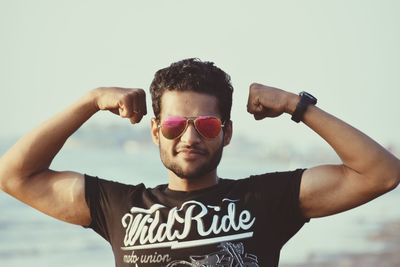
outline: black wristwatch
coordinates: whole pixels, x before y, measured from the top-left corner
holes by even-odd
[[[317,103],[317,99],[315,97],[308,93],[303,91],[304,92],[300,92],[299,95],[301,97],[300,100],[297,105],[295,110],[292,115],[291,119],[296,122],[299,123],[303,118],[303,116],[306,110],[309,105],[314,105]]]

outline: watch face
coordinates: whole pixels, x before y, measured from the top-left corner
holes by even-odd
[[[315,105],[317,103],[317,99],[314,96],[307,92],[304,91],[299,94],[302,98],[303,97],[307,98],[310,102],[311,103]]]

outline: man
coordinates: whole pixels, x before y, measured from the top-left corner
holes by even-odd
[[[311,218],[325,216],[351,209],[375,198],[395,188],[400,180],[400,161],[367,136],[345,123],[315,106],[317,100],[306,92],[299,95],[259,84],[251,84],[247,109],[258,120],[268,117],[276,117],[284,113],[292,114],[292,119],[297,122],[301,121],[327,141],[342,160],[342,164],[317,166],[309,169],[258,175],[238,180],[223,179],[218,177],[217,170],[224,146],[228,145],[232,136],[232,123],[230,116],[233,89],[228,75],[210,62],[205,62],[195,59],[185,59],[157,72],[150,88],[155,117],[152,121],[151,134],[154,142],[159,148],[161,159],[168,172],[168,184],[147,188],[143,185],[126,185],[70,171],[59,172],[49,169],[51,162],[69,136],[99,110],[108,110],[137,124],[146,113],[145,94],[142,89],[100,88],[91,91],[71,106],[19,140],[0,160],[1,189],[31,206],[51,216],[67,222],[92,228],[111,244],[117,266],[278,266],[280,248]]]

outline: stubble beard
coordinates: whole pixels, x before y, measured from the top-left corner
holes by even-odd
[[[185,172],[182,167],[171,159],[176,155],[169,155],[166,150],[162,149],[161,144],[159,146],[161,160],[164,166],[171,171],[178,177],[182,179],[192,180],[200,178],[207,174],[216,169],[219,164],[222,157],[223,149],[223,144],[212,154],[210,159],[201,165],[197,166],[191,170]]]

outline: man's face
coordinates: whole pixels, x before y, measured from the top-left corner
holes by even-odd
[[[216,138],[210,139],[206,139],[199,134],[192,123],[190,123],[183,134],[178,138],[171,140],[164,137],[157,125],[153,120],[152,129],[153,141],[159,146],[160,156],[164,166],[180,178],[189,179],[194,179],[199,178],[216,170],[222,156],[223,146],[229,143],[231,136],[231,125],[220,132]],[[213,96],[189,91],[184,92],[172,91],[166,91],[161,98],[161,107],[160,118],[161,122],[169,116],[195,117],[200,116],[213,116],[221,118],[217,105],[217,98]]]

